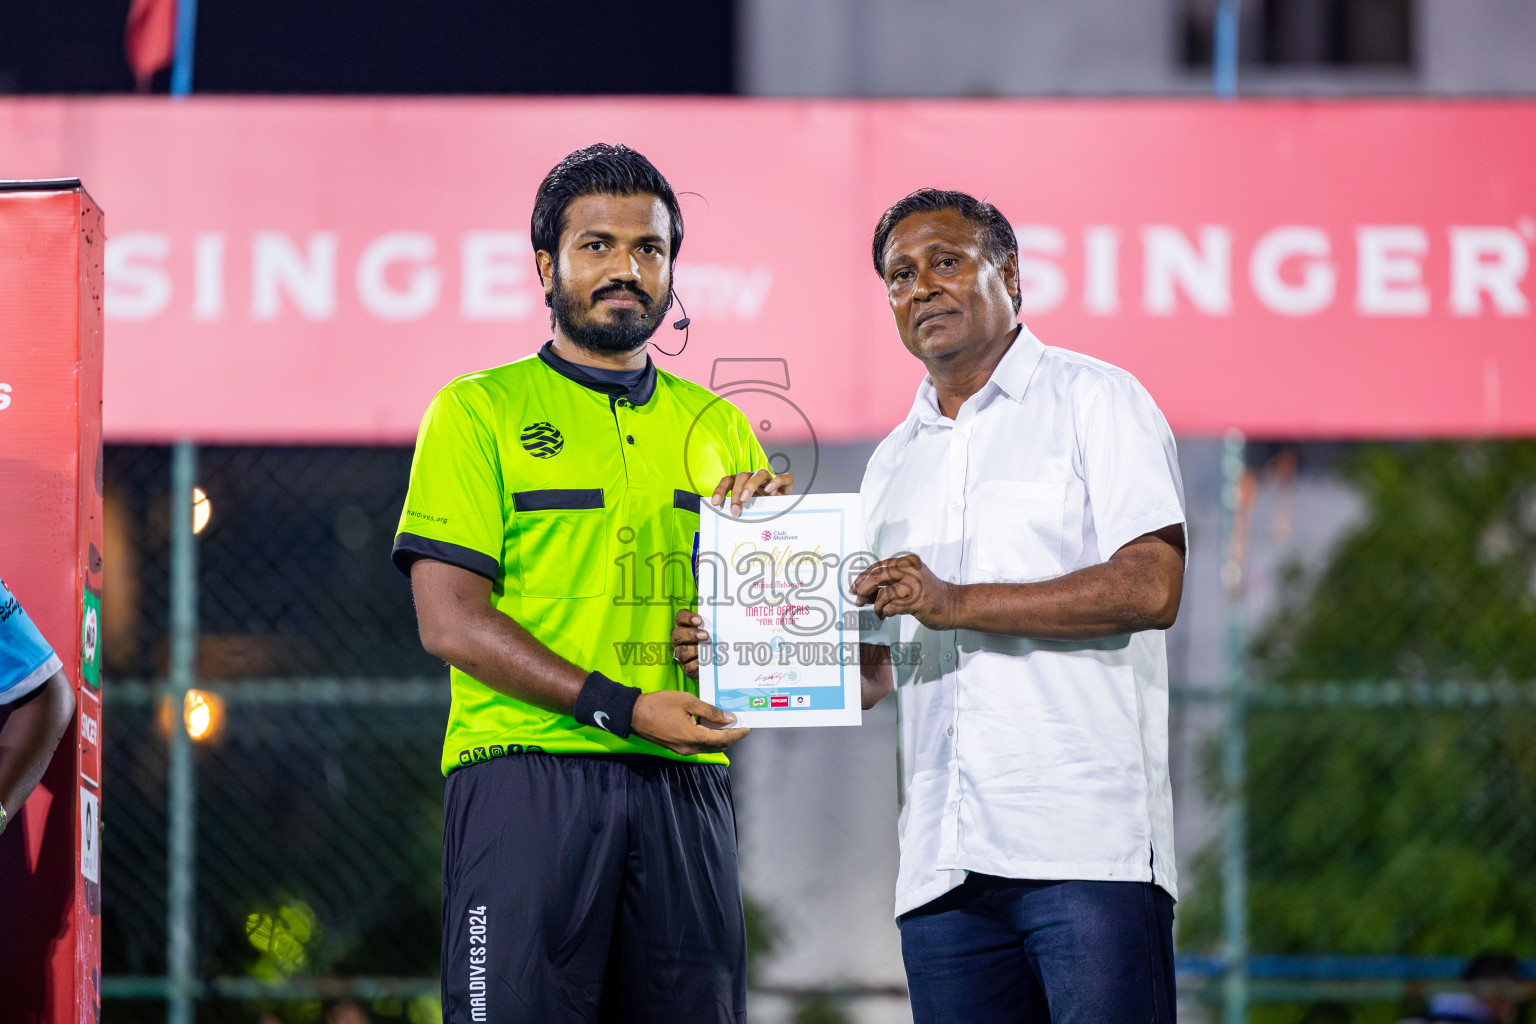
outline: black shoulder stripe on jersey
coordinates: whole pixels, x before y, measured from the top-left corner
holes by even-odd
[[[554,489],[513,492],[514,510],[520,512],[564,510],[604,509],[604,496],[601,488],[593,489]]]

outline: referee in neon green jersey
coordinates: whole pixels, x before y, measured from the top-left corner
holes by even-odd
[[[745,1021],[745,940],[726,749],[745,734],[731,715],[697,699],[677,663],[650,650],[669,635],[677,609],[695,605],[693,557],[701,494],[736,511],[758,493],[789,493],[794,478],[774,475],[743,414],[705,389],[655,368],[645,349],[671,303],[671,276],[684,229],[674,190],[647,159],[625,146],[595,145],[569,155],[548,174],[536,194],[531,233],[555,336],[528,358],[451,381],[435,398],[422,421],[393,559],[411,578],[423,646],[451,666],[452,702],[442,764],[447,776],[443,873],[442,1005],[447,1024],[616,1021],[700,1024]]]

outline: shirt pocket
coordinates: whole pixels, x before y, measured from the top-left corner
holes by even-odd
[[[670,548],[664,569],[662,585],[667,599],[678,603],[696,607],[697,596],[698,564],[701,496],[678,488],[674,492],[671,516]],[[680,566],[684,571],[675,571]]]
[[[602,596],[609,575],[604,498],[602,489],[552,489],[513,492],[521,580],[520,593],[523,597],[565,599]]]
[[[1058,576],[1063,572],[1062,554],[1067,484],[1062,481],[991,481],[981,482],[974,491],[967,565],[970,576],[995,582],[1025,582]]]

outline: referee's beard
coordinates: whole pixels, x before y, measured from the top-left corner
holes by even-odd
[[[653,311],[656,303],[652,297],[637,286],[616,283],[599,288],[588,301],[565,288],[557,267],[550,299],[554,321],[562,333],[580,348],[593,352],[608,353],[629,353],[644,346],[663,321],[663,316]],[[608,322],[599,322],[594,312],[597,302],[604,297],[616,293],[625,293],[639,299],[644,307],[642,311],[611,309]]]

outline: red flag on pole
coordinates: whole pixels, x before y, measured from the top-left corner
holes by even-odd
[[[150,79],[156,72],[169,66],[173,57],[177,0],[132,0],[127,22],[125,40],[125,54],[141,91],[147,89]]]

